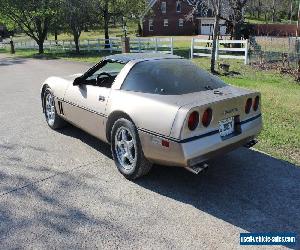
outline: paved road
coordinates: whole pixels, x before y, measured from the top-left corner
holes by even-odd
[[[300,168],[258,152],[246,149],[240,149],[221,158],[211,161],[209,170],[205,173],[197,176],[181,169],[155,167],[148,177],[134,182],[127,181],[118,173],[112,161],[109,147],[76,128],[69,127],[57,132],[49,130],[42,115],[39,94],[40,83],[49,75],[65,75],[80,72],[88,68],[87,64],[50,60],[13,59],[0,55],[0,243],[1,249],[18,248],[42,249],[49,248],[73,248],[127,249],[131,248],[174,249],[202,249],[207,248],[234,249],[239,248],[239,233],[244,232],[259,232],[290,231],[300,233]],[[296,248],[300,248],[299,239]]]

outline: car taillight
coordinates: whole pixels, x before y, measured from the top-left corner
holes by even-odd
[[[245,109],[245,113],[248,114],[249,114],[250,111],[252,106],[252,98],[248,98],[246,102]]]
[[[259,106],[259,96],[256,96],[255,101],[254,99],[253,110],[256,111],[257,111]]]
[[[211,108],[207,108],[204,112],[202,116],[202,123],[204,127],[208,127],[212,119],[212,110]]]
[[[197,111],[193,111],[190,115],[188,119],[188,127],[191,131],[195,130],[199,123],[199,113]]]

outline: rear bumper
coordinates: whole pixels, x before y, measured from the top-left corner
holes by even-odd
[[[217,131],[191,140],[175,141],[171,139],[162,137],[158,135],[152,134],[143,130],[139,130],[139,134],[144,153],[147,158],[154,163],[170,166],[176,166],[189,167],[211,159],[218,155],[226,153],[246,144],[258,135],[262,128],[262,119],[260,115],[254,119],[251,119],[247,122],[241,124],[241,133],[225,140],[223,140]],[[169,147],[162,146],[161,141],[165,140],[169,141]]]

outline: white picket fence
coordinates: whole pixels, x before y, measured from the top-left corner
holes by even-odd
[[[109,51],[111,52],[116,51],[120,52],[121,50],[121,39],[117,38],[112,38],[108,39],[93,39],[83,40],[79,41],[79,44],[80,50],[85,51]],[[51,51],[73,51],[76,49],[75,42],[72,40],[65,41],[63,40],[53,41],[55,40],[46,40],[44,43],[44,49],[47,49]],[[35,41],[26,41],[24,42],[15,42],[15,48],[18,49],[38,49],[38,46]]]
[[[173,54],[173,38],[141,38],[139,37],[130,39],[130,52],[157,52],[168,53]],[[122,48],[121,38],[111,38],[109,39],[95,39],[79,40],[79,46],[81,51],[99,51],[121,52]],[[61,40],[56,41],[52,40],[46,40],[44,43],[44,49],[57,52],[62,51],[76,51],[75,42],[72,40],[65,41]],[[24,42],[15,42],[15,49],[38,49],[38,46],[35,41],[26,41]]]
[[[174,38],[172,37],[163,38],[159,37],[153,37],[149,38],[145,37],[130,38],[130,52],[157,52],[174,54]],[[217,40],[216,56],[216,60],[224,58],[243,60],[245,64],[248,64],[248,40]],[[81,51],[97,51],[122,52],[122,42],[120,37],[105,39],[104,38],[94,39],[80,40],[79,45]],[[190,50],[191,60],[195,57],[211,57],[212,43],[214,41],[192,37]],[[63,41],[46,40],[44,43],[44,49],[55,52],[64,51],[76,51],[75,43],[73,40]],[[16,50],[21,49],[34,49],[38,50],[38,46],[35,41],[28,41],[24,42],[14,42]],[[0,43],[0,47],[8,47],[10,43]],[[240,44],[237,47],[231,46],[233,44]]]
[[[156,38],[158,37],[152,38],[145,38],[137,37],[139,38],[130,39],[130,52],[159,52],[173,54],[174,50],[173,41],[173,37],[167,38]]]
[[[245,64],[248,64],[248,40],[217,40],[216,49],[216,61],[220,58],[236,59],[243,60]],[[213,40],[208,40],[196,38],[192,38],[191,45],[191,58],[198,57],[211,57],[212,44]],[[241,45],[237,48],[231,47],[230,44],[239,44]],[[225,46],[228,45],[230,46]]]

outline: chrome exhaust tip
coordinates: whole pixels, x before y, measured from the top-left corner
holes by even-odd
[[[209,165],[206,163],[201,163],[196,165],[195,165],[185,168],[189,171],[195,174],[198,174],[203,171],[207,169],[208,169]]]
[[[254,139],[250,141],[244,145],[244,147],[249,148],[250,148],[257,144],[258,142],[258,140]]]

